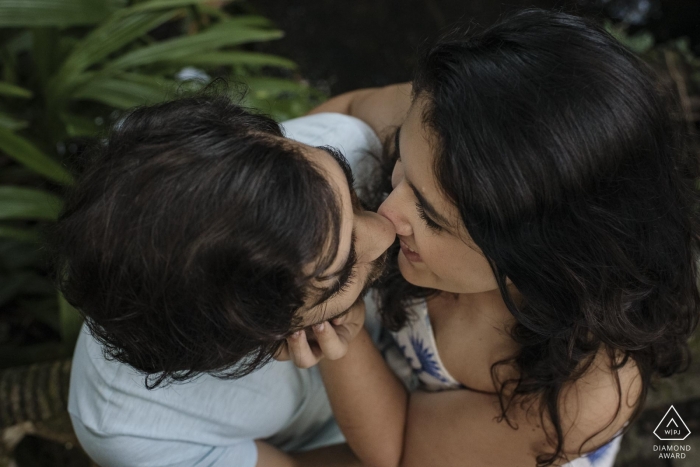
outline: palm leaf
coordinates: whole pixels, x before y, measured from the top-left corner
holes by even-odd
[[[122,48],[153,29],[170,20],[177,15],[179,11],[170,11],[165,13],[145,13],[124,17],[112,18],[83,38],[66,59],[61,68],[57,73],[51,85],[50,93],[57,95],[63,88],[80,84],[76,77],[86,69],[101,61],[114,52]]]
[[[168,40],[132,51],[113,61],[105,67],[106,71],[125,69],[158,62],[178,60],[188,56],[206,52],[226,46],[232,46],[251,42],[271,40],[282,37],[282,31],[257,29],[246,27],[241,27],[233,21],[227,21],[195,35]]]
[[[4,128],[6,129],[15,131],[27,128],[28,124],[26,121],[19,120],[10,115],[6,114],[7,113],[0,112],[0,128]]]
[[[178,8],[186,6],[202,4],[211,0],[151,0],[151,1],[140,3],[125,9],[121,10],[117,13],[120,16],[124,16],[136,13],[166,9]]]
[[[163,101],[170,92],[174,91],[176,84],[173,80],[132,73],[123,73],[117,77],[92,80],[80,88],[71,96],[75,99],[85,99],[100,102],[119,109],[128,109],[135,106],[155,103]]]
[[[240,16],[236,16],[228,21],[240,27],[268,28],[273,26],[272,22],[268,19],[264,17],[255,15],[244,15]]]
[[[13,219],[52,220],[56,219],[62,207],[62,201],[60,197],[42,190],[30,188],[11,186],[0,186],[0,219],[5,220]]]
[[[33,95],[32,91],[0,80],[0,95],[4,95],[14,97],[27,98],[31,98]]]
[[[267,66],[291,69],[297,68],[295,62],[285,58],[267,54],[243,51],[215,51],[179,58],[177,61],[183,64],[194,66],[209,67],[220,66],[243,65],[257,67]]]
[[[100,127],[95,123],[94,119],[73,113],[64,112],[59,115],[65,125],[67,134],[71,137],[78,137],[82,136],[93,137],[100,131]]]
[[[53,159],[46,155],[29,141],[17,135],[6,129],[0,128],[0,150],[4,152],[9,156],[33,171],[61,184],[72,184],[72,177],[69,172]]]
[[[48,26],[63,27],[95,24],[102,20],[117,8],[125,4],[124,0],[3,0],[0,4],[0,27],[41,27]]]

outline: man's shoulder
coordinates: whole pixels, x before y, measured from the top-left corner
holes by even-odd
[[[146,388],[144,375],[125,364],[105,359],[100,344],[84,329],[79,339],[74,356],[69,399],[69,412],[94,432],[106,435],[127,435],[141,437],[163,437],[194,441],[193,437],[209,438],[196,440],[210,445],[217,438],[244,437],[268,430],[292,416],[311,383],[295,372],[292,367],[274,362],[243,378],[235,380],[227,380],[204,374],[192,380],[150,390]]]
[[[361,120],[345,114],[325,112],[301,117],[283,122],[282,127],[286,137],[313,146],[332,146],[340,150],[348,159],[353,167],[366,154],[379,155],[382,148],[381,142],[370,126]]]

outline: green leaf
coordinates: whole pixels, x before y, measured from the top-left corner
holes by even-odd
[[[33,95],[32,91],[0,80],[0,95],[4,95],[14,97],[27,98],[31,98]]]
[[[96,24],[125,3],[123,0],[3,0],[0,4],[0,27],[26,27],[49,26],[63,27]]]
[[[66,126],[66,131],[70,137],[91,136],[95,136],[100,131],[100,127],[95,123],[94,119],[79,115],[65,112],[67,113],[61,113],[60,117]]]
[[[24,242],[33,243],[37,243],[40,241],[40,237],[35,229],[26,229],[7,226],[0,224],[0,237],[6,238],[10,238],[16,240]]]
[[[264,66],[268,66],[292,69],[296,69],[297,65],[291,60],[278,56],[267,54],[243,51],[223,51],[219,52],[211,52],[193,55],[176,60],[186,65],[207,67],[208,66],[219,66],[242,65],[258,67]]]
[[[56,75],[49,91],[53,95],[60,93],[63,88],[79,84],[75,78],[86,69],[98,63],[114,52],[124,47],[153,29],[168,21],[178,14],[178,10],[164,13],[144,13],[121,18],[114,17],[90,33],[77,44],[73,51],[66,59],[63,65]]]
[[[53,159],[46,155],[29,141],[17,135],[6,129],[0,128],[0,150],[9,156],[33,171],[61,184],[71,184],[73,180],[69,172]]]
[[[100,102],[121,109],[128,109],[136,106],[161,102],[176,88],[176,82],[162,78],[143,75],[125,73],[116,78],[95,79],[80,87],[72,97],[76,99],[85,99]]]
[[[52,220],[56,219],[62,207],[62,201],[60,197],[42,190],[30,188],[11,186],[0,186],[0,219],[6,220],[13,219],[29,219]]]
[[[62,341],[70,345],[74,344],[80,332],[83,321],[81,314],[69,303],[65,299],[62,293],[58,292],[58,296],[59,308],[60,324]]]
[[[62,57],[60,47],[61,42],[58,28],[33,28],[33,42],[32,59],[38,80],[41,88],[45,87],[46,83],[55,70],[60,65]]]
[[[0,128],[4,128],[10,130],[17,131],[28,127],[28,122],[16,119],[12,116],[2,112],[0,112]]]
[[[254,15],[242,15],[231,18],[228,22],[236,25],[240,27],[246,27],[265,28],[273,26],[272,22],[266,18],[262,16]]]
[[[20,32],[6,43],[5,42],[5,46],[10,54],[16,55],[29,50],[32,46],[33,38],[31,30],[25,30]]]
[[[278,121],[282,121],[300,116],[304,114],[324,100],[323,94],[301,82],[276,78],[252,77],[245,79],[250,89],[244,99],[244,105],[258,109],[270,115]]]
[[[308,92],[308,85],[299,82],[281,78],[257,77],[245,78],[245,81],[256,98],[263,99],[274,97],[280,94],[285,93],[297,94],[298,93]]]
[[[251,42],[272,40],[282,37],[283,33],[277,30],[266,30],[241,27],[232,21],[227,21],[195,35],[177,38],[161,42],[132,51],[106,65],[105,70],[125,69],[158,62],[179,60],[185,57],[217,49],[221,47],[237,45]]]
[[[211,16],[210,17],[219,19],[220,20],[225,20],[232,17],[222,9],[211,6],[205,3],[206,4],[201,4],[196,7],[201,15]]]
[[[643,31],[639,32],[634,35],[629,35],[627,32],[627,25],[614,25],[611,21],[607,20],[604,23],[605,29],[622,44],[634,52],[641,55],[649,51],[654,46],[655,40],[652,34],[647,31]]]
[[[140,3],[128,8],[119,11],[117,15],[123,16],[142,12],[174,8],[206,3],[211,0],[153,0],[141,3]]]

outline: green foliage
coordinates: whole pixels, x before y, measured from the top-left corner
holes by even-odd
[[[649,51],[655,45],[655,40],[652,34],[647,31],[642,31],[630,36],[627,32],[627,25],[623,23],[614,24],[609,21],[605,21],[605,29],[620,42],[635,53],[642,55]]]
[[[244,105],[259,108],[281,121],[305,113],[320,99],[320,95],[293,75],[296,65],[285,58],[251,51],[250,44],[277,39],[284,35],[265,18],[251,15],[232,15],[201,0],[3,0],[0,7],[0,168],[0,308],[40,322],[54,332],[54,342],[42,342],[30,347],[17,342],[0,342],[0,367],[69,355],[81,324],[80,314],[53,289],[42,266],[40,229],[56,219],[62,204],[62,190],[73,183],[69,168],[87,138],[98,138],[127,108],[166,100],[184,91],[196,91],[218,76],[234,84],[229,92],[238,93],[242,83],[250,89],[243,99]],[[180,71],[186,66],[204,79],[182,80]]]

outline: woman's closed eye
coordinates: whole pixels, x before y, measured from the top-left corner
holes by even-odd
[[[430,218],[426,213],[422,205],[419,202],[415,203],[417,211],[419,216],[425,223],[427,227],[436,232],[440,232],[443,228]]]

